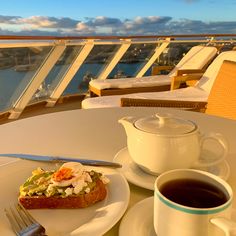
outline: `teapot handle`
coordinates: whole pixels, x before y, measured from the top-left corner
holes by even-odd
[[[202,136],[200,142],[200,148],[201,152],[200,157],[198,161],[194,166],[197,167],[206,167],[215,165],[219,163],[225,159],[228,153],[228,146],[227,142],[223,136],[219,133],[215,133],[211,132]],[[209,155],[210,152],[206,150],[203,149],[204,143],[208,140],[212,140],[217,143],[218,143],[219,147],[220,145],[222,149],[222,154],[220,154],[217,156],[216,156],[211,153],[211,155]],[[208,155],[206,155],[207,152]],[[204,154],[205,151],[205,155]]]

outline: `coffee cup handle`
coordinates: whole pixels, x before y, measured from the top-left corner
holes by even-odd
[[[236,222],[233,221],[229,219],[222,217],[216,217],[218,218],[213,218],[209,221],[213,224],[220,228],[224,232],[226,236],[236,236]]]
[[[196,167],[206,167],[215,165],[219,163],[226,158],[226,157],[228,153],[228,146],[227,142],[223,136],[219,133],[207,133],[209,134],[205,134],[201,137],[200,144],[200,148],[201,152],[199,160],[193,165]],[[221,146],[223,151],[222,155],[214,156],[215,157],[204,156],[203,149],[204,143],[208,140],[213,140],[219,144]]]

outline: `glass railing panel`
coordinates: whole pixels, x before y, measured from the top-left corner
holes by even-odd
[[[158,65],[166,65],[175,66],[190,49],[194,46],[198,45],[202,45],[217,46],[219,49],[220,47],[220,52],[224,51],[233,50],[233,49],[236,45],[235,42],[225,42],[221,43],[220,41],[218,42],[212,42],[212,43],[209,41],[204,43],[200,42],[185,42],[181,43],[177,42],[172,42],[163,52],[157,60],[155,64]]]
[[[88,56],[67,87],[63,93],[63,95],[77,93],[84,93],[88,91],[88,84],[91,79],[96,79],[101,72],[108,64],[114,55],[117,51],[119,49],[120,45],[115,44],[111,45],[110,44],[108,45],[95,45],[94,47]]]
[[[49,73],[43,82],[35,93],[30,102],[35,102],[47,99],[51,94],[58,84],[63,78],[64,74],[67,72],[71,65],[78,55],[82,48],[82,46],[67,46],[67,47],[64,52],[60,58]],[[74,93],[71,90],[70,93]]]
[[[45,59],[48,55],[52,47],[23,47],[21,48],[4,48],[0,49],[0,110],[2,111],[6,110],[11,109],[17,100],[26,88]]]
[[[52,53],[57,46],[67,47],[63,54],[49,73],[34,95],[30,103],[33,102],[47,99],[62,80],[66,74],[68,79],[73,76],[73,69],[71,66],[79,55],[84,55],[82,50],[86,48],[81,45],[87,45],[91,43],[93,47],[91,51],[87,50],[89,54],[83,63],[79,68],[77,72],[63,93],[63,95],[87,92],[89,80],[98,78],[102,71],[110,66],[111,72],[107,78],[131,77],[135,77],[142,68],[146,69],[145,65],[154,54],[156,47],[166,40],[164,37],[156,38],[154,36],[151,42],[151,38],[130,39],[129,36],[127,41],[132,43],[119,62],[114,68],[111,59],[119,55],[118,51],[121,45],[126,38],[90,39],[79,39],[74,41],[67,38],[58,40],[58,38],[48,39],[34,39],[30,37],[26,40],[20,40],[10,39],[1,41],[0,50],[0,111],[3,112],[12,108],[19,98],[24,98],[25,91],[35,91],[34,85],[30,87],[33,78],[36,78],[36,84],[43,79],[39,72],[43,72],[48,73],[46,63],[44,63]],[[172,37],[169,45],[155,62],[154,65],[176,65],[191,47],[200,44],[218,45],[222,44],[221,51],[236,50],[236,40],[235,35],[228,37],[217,38],[217,36],[201,37]],[[143,75],[147,76],[151,74],[151,68]],[[60,85],[58,91],[60,92],[65,88]],[[52,66],[54,65],[55,59]]]
[[[154,53],[157,46],[158,45],[153,43],[151,44],[144,43],[142,44],[132,44],[124,55],[121,59],[119,63],[115,66],[111,73],[110,72],[109,78],[118,78],[131,77],[135,77],[135,76],[143,66],[147,63],[150,58]],[[146,73],[150,75],[150,70]]]
[[[225,42],[221,49],[222,53],[223,51],[236,50],[236,42],[227,42],[226,44]]]
[[[193,46],[198,45],[195,43],[171,43],[164,51],[160,56],[158,60],[158,61],[160,64],[161,65],[169,65],[173,66],[177,64],[182,58]]]
[[[154,64],[156,66],[160,65],[161,66],[171,66],[173,67],[178,64],[178,63],[189,50],[194,46],[198,45],[200,43],[195,43],[170,43],[169,45],[163,52],[159,57]],[[159,72],[162,74],[167,74],[170,72],[169,70],[165,71],[164,70]],[[146,72],[145,76],[149,75]],[[201,45],[203,45],[202,43]]]

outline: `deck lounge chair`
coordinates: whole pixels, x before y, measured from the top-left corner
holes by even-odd
[[[207,114],[219,116],[236,120],[236,92],[235,94],[236,88],[236,61],[231,61],[225,60],[222,64],[213,84],[212,88],[208,97],[207,102],[203,102],[195,101],[196,102],[188,101],[168,101],[162,100],[164,101],[156,100],[152,99],[152,100],[145,99],[146,106],[156,106],[179,107],[184,109],[189,108],[193,110],[205,112]],[[133,101],[124,101],[124,106],[126,102],[131,107],[135,100]],[[139,101],[139,98],[138,101],[135,105],[141,105],[141,102],[144,102],[144,99]]]
[[[97,96],[114,95],[135,93],[140,92],[146,92],[163,91],[170,90],[171,77],[175,75],[179,69],[184,70],[188,69],[195,70],[204,71],[217,54],[217,47],[201,46],[193,46],[187,53],[171,71],[166,75],[162,75],[148,76],[137,78],[131,78],[109,79],[101,80],[97,79],[91,80],[89,84],[90,97]]]
[[[200,102],[207,102],[212,86],[220,68],[224,60],[236,61],[236,51],[227,51],[223,52],[217,56],[201,77],[201,78],[195,86],[168,91],[161,92],[145,93],[141,93],[121,95],[88,98],[82,101],[82,108],[88,109],[89,108],[115,107],[123,106],[154,106],[153,104],[150,105],[150,100],[153,100],[153,103],[157,104],[159,101],[159,104],[155,106],[183,107],[192,108],[193,101],[197,109]],[[182,101],[187,101],[188,104],[182,105]]]

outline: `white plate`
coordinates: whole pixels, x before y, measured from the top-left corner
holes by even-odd
[[[157,236],[154,229],[153,222],[153,215],[154,201],[154,197],[150,197],[141,201],[136,204],[130,209],[126,213],[122,220],[120,224],[119,231],[119,236],[135,235],[136,236]],[[232,213],[231,217],[235,222],[236,216],[236,210],[232,208]]]
[[[130,209],[125,215],[122,220],[120,224],[119,231],[119,236],[135,235],[136,236],[156,236],[156,234],[154,230],[153,221],[153,213],[154,197],[149,197],[139,202]]]
[[[110,179],[110,183],[108,185],[108,194],[105,200],[83,209],[51,209],[30,210],[30,212],[41,224],[45,226],[48,235],[52,236],[79,235],[87,236],[96,235],[102,235],[115,225],[123,215],[127,208],[129,202],[130,192],[128,184],[125,178],[117,171],[107,168],[102,168],[94,167],[91,169],[98,170],[106,175]],[[0,227],[1,235],[7,236],[14,235],[5,216],[3,209],[9,205],[9,204],[17,201],[19,186],[31,175],[31,171],[39,166],[46,169],[52,168],[55,169],[55,164],[20,160],[9,164],[0,166],[0,184],[1,188],[0,207],[1,208],[0,215]]]
[[[122,164],[122,168],[118,170],[121,171],[129,182],[136,185],[150,190],[154,190],[154,183],[157,176],[151,175],[144,171],[135,164],[131,158],[128,151],[127,147],[126,147],[122,149],[115,155],[115,156],[113,160],[118,163]],[[229,179],[228,178],[230,173],[230,169],[228,164],[225,160],[220,163],[216,165],[207,168],[201,169],[207,171],[220,177],[225,180]]]

